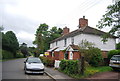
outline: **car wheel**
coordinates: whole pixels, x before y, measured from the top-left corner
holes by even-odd
[[[119,70],[117,68],[113,67],[111,68],[115,71]]]

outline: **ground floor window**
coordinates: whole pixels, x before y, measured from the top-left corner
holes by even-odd
[[[65,52],[64,54],[64,58],[67,59],[68,59],[68,52]]]

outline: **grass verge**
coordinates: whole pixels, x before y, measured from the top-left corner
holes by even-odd
[[[59,68],[59,71],[64,73],[71,77],[78,79],[84,78],[94,75],[94,74],[103,72],[112,71],[113,69],[111,67],[107,66],[103,66],[99,67],[86,67],[86,70],[84,71],[84,75],[78,74],[69,74],[64,71],[61,71]]]

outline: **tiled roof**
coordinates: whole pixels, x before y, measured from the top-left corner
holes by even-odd
[[[50,42],[52,43],[56,41],[62,40],[62,39],[75,36],[82,33],[90,34],[102,36],[102,35],[107,34],[107,33],[94,28],[87,26],[86,27],[80,28],[67,34],[60,37]],[[110,35],[109,36],[113,38],[117,38],[117,37]]]
[[[80,49],[78,45],[70,45],[73,50],[79,50]]]

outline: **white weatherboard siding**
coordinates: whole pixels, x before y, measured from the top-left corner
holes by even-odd
[[[65,47],[64,44],[64,39],[57,41],[57,45],[56,47],[56,42],[50,44],[50,48],[53,48],[58,47],[63,48],[68,47],[71,43],[72,45],[72,40],[70,39],[74,38],[74,43],[75,45],[79,45],[81,42],[81,41],[86,39],[86,40],[95,44],[95,47],[97,47],[102,50],[105,51],[109,51],[115,49],[115,45],[116,43],[115,39],[111,38],[109,38],[107,42],[104,44],[101,40],[103,39],[101,37],[97,35],[87,34],[80,34],[78,35],[77,35],[73,37],[66,38],[67,40],[66,39],[67,42]]]

